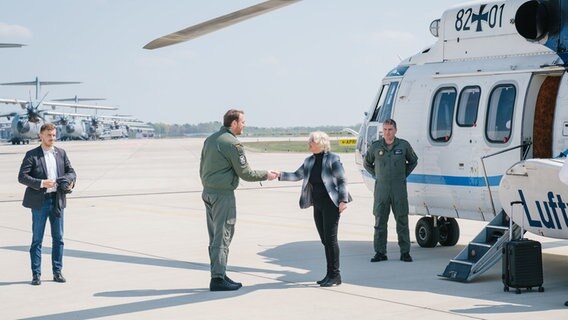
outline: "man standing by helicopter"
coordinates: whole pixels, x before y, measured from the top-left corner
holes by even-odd
[[[412,258],[409,253],[410,249],[410,241],[408,221],[409,212],[406,179],[417,165],[418,158],[408,141],[396,137],[397,128],[396,123],[393,119],[388,119],[383,122],[383,137],[371,144],[365,156],[364,167],[375,179],[373,213],[375,217],[374,236],[374,246],[375,254],[370,262],[376,262],[388,260],[386,253],[387,235],[387,225],[391,207],[396,221],[399,247],[401,253],[400,260],[407,262],[412,262]]]

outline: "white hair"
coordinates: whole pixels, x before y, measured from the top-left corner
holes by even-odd
[[[318,131],[314,131],[316,132],[311,132],[309,136],[308,142],[313,142],[317,145],[325,152],[329,152],[330,150],[330,140],[328,135],[324,132]]]

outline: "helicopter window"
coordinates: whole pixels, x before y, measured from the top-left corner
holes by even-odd
[[[392,110],[395,98],[396,90],[398,86],[398,82],[391,82],[388,86],[388,90],[383,90],[383,92],[379,100],[379,104],[377,104],[377,108],[378,112],[377,117],[373,120],[381,123],[390,118],[391,118]],[[386,91],[386,94],[383,98],[383,94]],[[382,89],[387,89],[386,86]]]
[[[386,76],[387,77],[403,76],[406,72],[408,70],[409,66],[397,66],[389,72]]]
[[[457,94],[455,88],[441,88],[436,93],[434,99],[430,120],[430,136],[434,141],[447,142],[451,138],[452,130],[452,122],[454,114],[455,104]]]
[[[480,95],[480,87],[474,86],[475,87],[469,86],[461,90],[458,104],[457,117],[456,121],[459,126],[466,127],[472,127],[476,125]]]
[[[381,91],[374,110],[373,114],[371,118],[371,121],[378,121],[378,119],[379,113],[386,97],[389,86],[389,84],[384,84],[381,89]]]
[[[510,138],[512,130],[512,122],[513,112],[516,95],[516,88],[510,84],[505,85],[499,85],[493,90],[490,96],[487,115],[486,126],[486,137],[490,142],[499,143],[507,143]]]

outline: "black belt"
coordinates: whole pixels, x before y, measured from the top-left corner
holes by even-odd
[[[56,192],[51,192],[49,193],[45,193],[44,195],[45,199],[55,199],[56,197]]]

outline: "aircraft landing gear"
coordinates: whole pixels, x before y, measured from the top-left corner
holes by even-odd
[[[423,217],[417,221],[415,231],[415,235],[417,242],[421,247],[430,248],[435,247],[439,240],[440,236],[438,228],[434,226],[434,222],[432,217]]]
[[[439,217],[437,222],[439,231],[439,241],[440,245],[445,246],[454,246],[458,242],[460,234],[459,224],[457,223],[456,219],[452,218],[444,217]]]
[[[422,247],[429,248],[433,248],[439,243],[443,246],[453,246],[458,242],[460,233],[459,225],[454,218],[442,217],[423,217],[417,221],[415,232],[415,236],[418,244]],[[436,226],[434,223],[434,219],[436,219]]]

